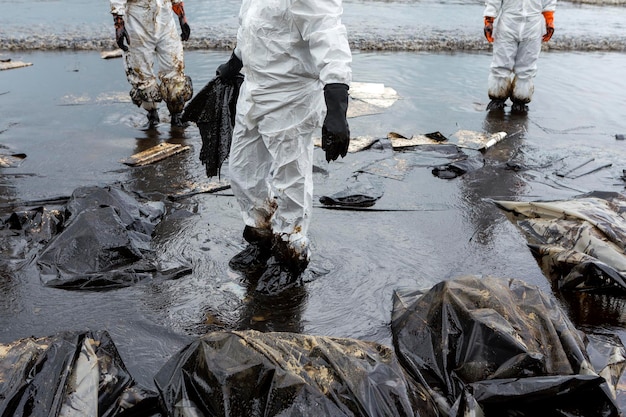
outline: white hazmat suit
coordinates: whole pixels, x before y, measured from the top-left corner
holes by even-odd
[[[190,78],[185,75],[184,68],[183,46],[172,9],[172,4],[182,3],[182,0],[110,0],[111,14],[123,17],[129,40],[128,50],[124,54],[125,69],[127,78],[132,87],[130,94],[133,101],[136,105],[150,111],[156,109],[158,101],[165,101],[171,114],[177,114],[183,111],[185,102],[191,98],[193,93]],[[158,65],[158,80],[154,70],[155,58]]]
[[[342,0],[242,0],[235,54],[243,63],[244,78],[237,104],[237,111],[229,160],[229,176],[233,191],[240,205],[245,225],[254,228],[269,230],[283,241],[301,259],[308,262],[310,254],[307,234],[311,218],[313,186],[312,170],[313,160],[313,132],[321,127],[326,111],[323,92],[324,85],[335,83],[349,85],[351,81],[351,56],[345,27],[341,22]]]
[[[527,103],[531,101],[534,90],[533,80],[537,71],[537,61],[541,52],[542,36],[547,29],[542,12],[554,12],[556,5],[556,0],[487,0],[483,16],[495,18],[495,25],[493,29],[493,55],[488,82],[488,93],[490,98],[504,100],[510,98],[515,103]]]

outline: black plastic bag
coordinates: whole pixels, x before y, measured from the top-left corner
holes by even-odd
[[[207,178],[219,175],[222,164],[228,158],[236,112],[236,105],[240,87],[244,77],[240,74],[231,80],[224,80],[215,76],[186,106],[182,117],[183,121],[191,121],[197,123],[202,139],[202,146],[199,158],[205,166]]]
[[[61,416],[84,417],[143,416],[157,415],[158,407],[156,394],[137,385],[126,369],[113,342],[106,331],[90,332],[65,332],[49,337],[21,339],[12,343],[2,345],[0,351],[0,416],[56,417]]]
[[[65,209],[68,219],[61,232],[48,242],[39,255],[36,262],[42,280],[46,286],[68,289],[108,289],[128,286],[148,278],[174,278],[192,271],[190,266],[180,263],[170,266],[166,271],[161,268],[151,243],[152,233],[165,214],[165,205],[160,202],[139,202],[130,194],[116,187],[86,187],[75,190]]]
[[[480,415],[467,412],[473,408],[481,408],[486,416],[616,416],[618,412],[611,389],[593,368],[585,348],[584,335],[575,328],[555,300],[544,296],[537,288],[518,280],[468,276],[439,283],[426,292],[416,291],[395,295],[392,330],[396,354],[408,373],[423,384],[439,402],[444,413],[451,415]]]
[[[391,349],[375,343],[349,339],[310,336],[292,333],[263,333],[252,331],[213,332],[195,341],[173,357],[157,374],[155,382],[168,415],[190,415],[244,417],[267,416],[314,416],[318,417],[365,416],[437,416],[436,409],[429,396],[406,378]]]
[[[626,196],[622,193],[595,191],[574,197],[569,200],[521,202],[511,201],[493,201],[498,207],[508,212],[510,218],[526,233],[531,251],[546,276],[557,283],[559,289],[573,291],[590,291],[622,294],[626,292],[626,219],[623,215],[626,211]]]

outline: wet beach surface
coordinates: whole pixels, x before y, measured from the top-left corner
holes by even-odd
[[[486,114],[486,84],[490,52],[371,52],[354,50],[354,81],[382,83],[397,90],[401,99],[383,113],[350,119],[352,135],[384,139],[390,131],[407,136],[437,131],[448,137],[462,129],[484,132],[505,131],[511,136],[484,153],[485,167],[451,180],[438,179],[412,152],[394,153],[376,146],[327,165],[319,148],[315,152],[314,208],[310,234],[313,253],[303,290],[281,298],[260,298],[249,292],[244,279],[228,267],[228,260],[243,247],[241,220],[236,202],[228,190],[167,200],[177,215],[159,227],[154,240],[162,259],[188,259],[194,272],[177,280],[144,282],[124,289],[93,292],[68,291],[43,287],[33,266],[15,257],[0,261],[0,344],[29,336],[47,336],[63,330],[105,329],[111,334],[129,371],[143,386],[152,386],[152,377],[168,358],[195,337],[215,329],[260,329],[356,338],[392,345],[389,325],[393,290],[400,288],[429,288],[439,281],[469,274],[519,278],[557,296],[579,329],[615,333],[626,342],[626,320],[621,296],[562,296],[549,284],[527,247],[526,237],[488,199],[515,200],[564,199],[592,190],[623,192],[626,184],[622,177],[626,164],[626,144],[614,135],[626,133],[626,83],[619,69],[626,67],[624,52],[548,51],[541,55],[534,99],[526,116]],[[3,51],[1,56],[33,63],[31,67],[0,72],[0,153],[23,153],[28,155],[18,167],[0,168],[0,214],[47,199],[64,199],[80,186],[120,183],[150,199],[189,193],[218,179],[207,179],[198,157],[202,141],[195,125],[182,132],[170,129],[165,105],[160,106],[162,123],[156,133],[139,130],[146,116],[130,102],[120,59],[105,60],[95,51]],[[353,177],[370,180],[384,190],[384,196],[368,211],[330,210],[317,203],[319,197],[341,191]],[[217,66],[229,57],[229,50],[189,50],[186,54],[187,70],[197,91],[211,79]],[[162,142],[188,144],[191,150],[146,167],[128,167],[119,161]],[[573,180],[554,174],[596,158],[588,167],[611,166]],[[482,5],[473,6],[480,16]]]
[[[315,205],[311,227],[313,257],[303,290],[289,296],[263,300],[247,290],[245,281],[228,267],[228,260],[244,246],[238,207],[228,190],[213,194],[199,194],[169,202],[179,214],[159,228],[154,240],[162,259],[187,259],[193,266],[193,273],[173,281],[141,283],[128,288],[97,292],[68,291],[43,287],[32,265],[17,269],[18,260],[3,266],[0,343],[25,337],[50,335],[62,330],[108,329],[132,375],[149,387],[153,375],[170,356],[194,337],[214,329],[227,328],[293,331],[392,343],[389,327],[392,293],[397,288],[427,288],[442,280],[472,273],[517,278],[554,293],[526,246],[526,238],[488,199],[516,200],[563,199],[591,190],[624,191],[626,143],[614,137],[626,131],[622,114],[624,81],[613,69],[626,65],[625,54],[597,53],[549,53],[542,55],[534,100],[527,116],[491,116],[484,111],[488,54],[354,53],[354,81],[383,83],[397,91],[402,98],[384,113],[350,119],[352,135],[384,138],[392,131],[408,136],[437,131],[448,137],[460,129],[488,132],[506,131],[511,136],[485,152],[485,167],[452,180],[437,178],[409,152],[392,154],[378,147],[349,155],[336,163],[326,164],[322,151],[316,148]],[[128,101],[120,60],[102,60],[96,52],[25,52],[18,57],[34,66],[0,73],[0,111],[3,115],[0,138],[4,153],[25,153],[28,157],[17,167],[1,169],[1,210],[6,214],[24,202],[68,197],[76,187],[119,183],[154,200],[196,190],[218,179],[207,179],[198,157],[202,141],[195,125],[182,132],[170,130],[166,108],[161,106],[162,123],[157,132],[140,131],[145,115]],[[588,297],[562,301],[580,329],[603,330],[626,336],[621,297]],[[354,175],[383,187],[384,195],[370,211],[328,210],[316,201],[319,197],[341,191]],[[161,142],[188,144],[191,150],[146,167],[128,167],[119,161]],[[188,51],[187,69],[198,89],[209,81],[215,67],[229,56],[225,51]],[[610,167],[576,179],[559,178],[554,172],[569,169],[592,157],[596,166],[612,163]],[[507,169],[507,164],[523,166],[522,170]]]

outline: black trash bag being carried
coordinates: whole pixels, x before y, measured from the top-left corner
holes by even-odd
[[[126,415],[141,416],[155,415],[157,408],[156,394],[137,385],[126,369],[111,338],[106,331],[90,332],[65,332],[49,337],[21,339],[11,343],[0,345],[0,416],[54,417],[109,417]]]
[[[283,332],[261,333],[250,329],[249,331],[227,331],[210,333],[195,341],[171,358],[154,378],[163,405],[169,415],[227,416],[231,417],[292,416],[340,417],[345,416],[438,416],[435,406],[426,392],[406,378],[392,350],[379,344],[350,339],[319,337]]]
[[[583,339],[584,335],[576,329],[555,301],[546,297],[536,288],[518,280],[468,276],[450,281],[443,281],[424,293],[417,291],[404,294],[395,293],[392,326],[393,340],[399,360],[410,375],[427,387],[446,415],[459,416],[479,416],[469,411],[481,409],[486,417],[515,416],[523,417],[550,416],[618,416],[618,411],[613,394],[605,379],[599,376],[589,360]]]
[[[202,139],[202,146],[199,158],[205,166],[207,177],[212,177],[220,174],[220,170],[223,163],[229,155],[231,141],[236,112],[236,105],[240,87],[244,76],[240,74],[231,80],[223,80],[217,77],[211,80],[186,106],[182,117],[183,121],[191,121],[197,123]]]

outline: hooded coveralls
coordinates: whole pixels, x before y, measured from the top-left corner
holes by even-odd
[[[520,103],[527,103],[531,101],[534,90],[533,79],[537,71],[537,61],[541,51],[542,37],[546,29],[542,11],[554,11],[556,7],[556,0],[486,0],[484,15],[496,18],[493,34],[493,54],[488,81],[488,94],[491,99],[500,99],[505,100],[510,97],[513,102]]]
[[[130,94],[134,104],[148,110],[156,109],[156,103],[162,100],[166,102],[171,114],[183,112],[185,102],[191,99],[192,93],[191,81],[184,73],[184,62],[182,42],[177,28],[172,10],[172,4],[180,3],[180,0],[110,0],[111,14],[123,16],[130,41],[128,51],[124,53],[124,61],[127,78],[132,87]],[[158,81],[153,69],[155,60],[155,55],[158,60]]]
[[[240,205],[245,224],[254,228],[269,229],[292,249],[300,259],[309,261],[309,243],[307,235],[311,215],[313,186],[312,170],[313,160],[313,132],[321,126],[326,110],[322,88],[329,83],[351,84],[351,56],[345,27],[341,22],[342,0],[242,0],[235,53],[243,63],[244,78],[237,104],[237,111],[229,159],[229,175],[232,189]]]

